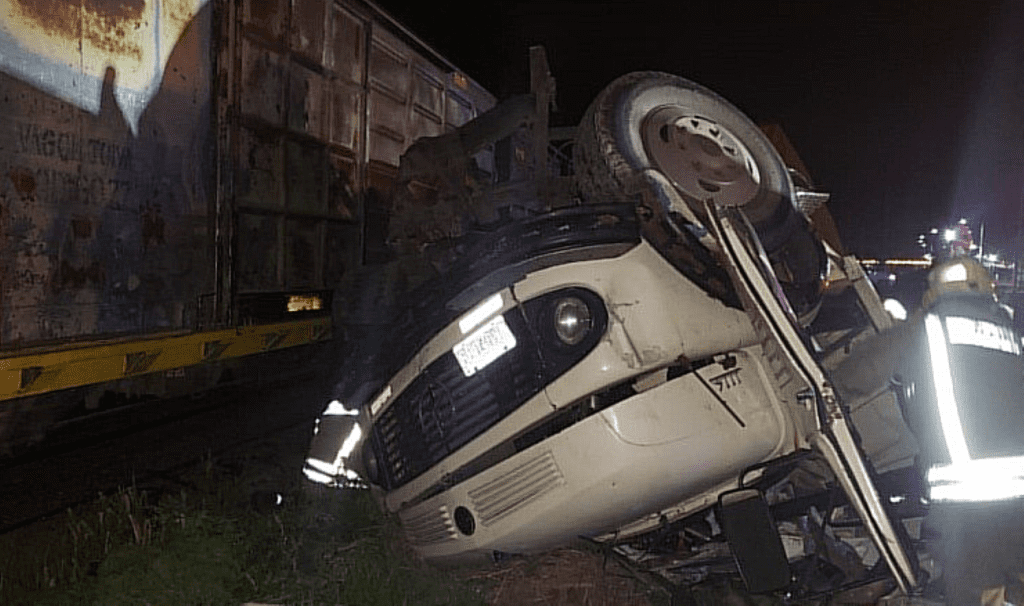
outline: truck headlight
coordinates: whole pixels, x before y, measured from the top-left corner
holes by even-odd
[[[553,316],[556,334],[562,343],[570,346],[575,345],[582,341],[589,333],[593,325],[591,310],[585,302],[576,297],[566,297],[556,303]]]

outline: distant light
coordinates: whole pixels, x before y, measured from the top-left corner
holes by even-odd
[[[961,218],[958,222],[958,224],[962,225],[966,225],[967,224],[967,220],[965,218]]]
[[[924,267],[929,266],[932,264],[926,259],[890,259],[885,261],[885,265],[900,266],[917,266]]]
[[[950,242],[954,241],[956,238],[956,234],[955,230],[951,229],[947,229],[944,233],[944,237],[945,241]]]
[[[930,234],[938,234],[938,230],[937,228],[933,228],[930,230]]]
[[[891,282],[895,282],[897,280],[897,276],[893,273],[890,273],[888,276],[888,280]]]

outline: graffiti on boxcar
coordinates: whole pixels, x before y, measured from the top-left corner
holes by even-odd
[[[0,25],[0,70],[34,84],[47,93],[93,114],[99,111],[101,90],[106,68],[111,67],[122,76],[114,94],[132,132],[136,132],[140,116],[160,89],[170,54],[197,13],[206,5],[208,0],[52,0],[0,0],[0,14],[5,15]]]
[[[100,174],[85,175],[76,171],[56,169],[36,166],[32,167],[17,166],[10,169],[8,175],[13,191],[22,198],[44,204],[57,204],[71,200],[78,200],[85,205],[102,203],[109,206],[120,207],[118,200],[123,200],[127,196],[135,195],[138,191],[155,187],[158,183],[157,179],[143,175],[133,179],[112,177]]]
[[[0,33],[0,111],[6,118],[0,129],[0,348],[41,341],[176,328],[189,325],[190,306],[212,287],[206,227],[208,208],[210,86],[208,45],[210,26],[209,9],[195,13],[177,11],[191,19],[177,45],[160,50],[167,68],[144,105],[133,115],[121,101],[139,78],[125,62],[94,66],[82,60],[81,72],[66,79],[71,86],[99,73],[98,105],[70,103],[47,82],[61,73],[40,69],[26,77],[11,67],[11,56],[4,53],[10,26],[5,22]],[[143,3],[86,3],[81,7],[108,20],[119,18],[108,10],[130,9],[146,18],[163,16],[170,3]],[[72,56],[98,55],[102,40],[79,32],[85,49]],[[67,3],[54,2],[54,15],[68,9]],[[46,67],[45,57],[33,55],[36,67]],[[118,51],[107,43],[102,52]]]
[[[84,139],[76,132],[64,132],[51,128],[45,124],[35,123],[18,123],[18,153],[48,158],[56,158],[62,161],[79,161],[100,166],[127,169],[131,169],[132,157],[131,147],[124,142],[107,140],[97,137],[91,137]]]
[[[214,3],[203,0],[0,0],[0,179],[0,350],[43,340],[83,338],[262,320],[242,316],[243,299],[291,290],[337,289],[351,266],[383,258],[387,206],[384,196],[394,180],[401,152],[417,137],[451,131],[494,103],[493,97],[406,33],[372,5],[344,0],[239,0],[214,23]]]
[[[47,31],[65,38],[73,39],[83,36],[95,46],[111,53],[141,55],[141,49],[129,42],[125,42],[125,30],[129,27],[137,27],[142,24],[145,4],[144,0],[121,0],[117,2],[56,0],[44,3],[31,0],[19,0],[12,4],[17,7],[23,16]]]

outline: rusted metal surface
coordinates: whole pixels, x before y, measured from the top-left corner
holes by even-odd
[[[66,340],[226,326],[238,321],[239,299],[252,293],[335,288],[349,269],[360,263],[367,199],[380,200],[396,174],[400,154],[419,136],[440,134],[469,120],[495,103],[491,96],[371,4],[357,1],[299,0],[0,0],[0,113],[0,315],[0,351]]]
[[[240,113],[235,134],[238,146],[234,206],[221,209],[238,217],[234,235],[236,276],[232,297],[258,290],[333,287],[359,259],[366,199],[383,199],[397,171],[400,154],[418,137],[451,130],[494,104],[493,97],[467,78],[451,78],[455,68],[444,64],[369,3],[304,0],[288,6],[245,0],[235,32],[237,43],[222,47],[218,61],[223,65],[240,65],[240,72],[227,87],[239,100]]]
[[[37,87],[49,94],[94,114],[101,108],[100,93],[106,70],[111,67],[117,75],[116,99],[133,131],[151,99],[167,85],[162,81],[165,67],[179,40],[207,0],[124,0],[116,3],[99,0],[1,0],[0,13],[4,15],[3,26],[0,30],[0,54],[3,58],[3,71]]]
[[[211,286],[206,249],[207,187],[204,164],[209,132],[210,63],[208,54],[209,12],[198,2],[23,2],[8,2],[0,45],[0,109],[4,116],[0,136],[0,349],[114,333],[144,333],[187,327],[194,321],[197,295]]]

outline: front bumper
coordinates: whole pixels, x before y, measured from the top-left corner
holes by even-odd
[[[755,357],[737,351],[738,365],[724,374],[718,364],[672,379],[592,415],[435,496],[400,509],[398,514],[411,545],[426,559],[439,562],[453,562],[504,553],[536,552],[582,537],[595,537],[705,491],[715,492],[736,479],[739,470],[785,453],[787,428],[778,402],[764,391],[763,372]]]

